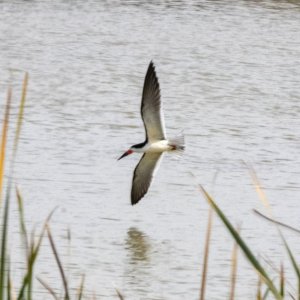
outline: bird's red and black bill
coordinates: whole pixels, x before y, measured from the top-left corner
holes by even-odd
[[[128,150],[120,157],[117,159],[119,160],[127,156],[128,156],[128,155],[133,153],[133,151],[129,149],[130,150]]]

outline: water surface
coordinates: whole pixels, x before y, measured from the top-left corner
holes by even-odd
[[[235,224],[242,223],[242,232],[256,252],[278,265],[286,257],[275,229],[252,213],[253,208],[263,209],[252,185],[249,174],[243,162],[249,163],[255,168],[278,219],[299,228],[300,164],[299,118],[300,8],[298,1],[151,1],[56,1],[0,1],[0,92],[3,100],[8,82],[13,84],[16,102],[20,91],[23,69],[31,73],[25,119],[15,177],[24,197],[28,227],[40,226],[50,211],[58,206],[50,224],[60,253],[69,272],[70,284],[74,294],[82,273],[86,273],[86,292],[90,297],[94,294],[100,299],[115,299],[115,286],[129,299],[197,299],[199,292],[203,251],[208,207],[197,188],[197,183],[204,184]],[[137,206],[131,207],[129,199],[132,173],[140,155],[133,155],[121,161],[115,161],[130,145],[143,141],[144,133],[139,111],[144,76],[151,58],[156,65],[162,91],[168,136],[174,136],[184,129],[187,148],[181,161],[166,154],[151,190]],[[225,299],[228,293],[232,241],[220,222],[215,220],[214,225],[208,278],[207,299]],[[36,274],[58,290],[61,286],[53,256],[45,240]],[[239,269],[237,299],[254,299],[257,276],[241,257]],[[13,250],[12,259],[17,267],[13,275],[18,279],[22,251],[18,235],[14,235],[11,242]],[[299,253],[299,244],[293,233],[285,233],[295,253]],[[36,282],[36,298],[51,299]],[[11,220],[12,232],[19,232],[17,221]],[[67,239],[69,229],[72,240]]]

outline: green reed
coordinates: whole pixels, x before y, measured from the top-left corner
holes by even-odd
[[[247,260],[252,266],[257,273],[259,278],[256,296],[256,300],[263,299],[267,299],[271,295],[277,300],[281,300],[285,298],[286,294],[285,290],[286,280],[284,273],[284,269],[282,265],[276,277],[279,277],[279,283],[275,283],[273,278],[274,274],[269,274],[256,257],[246,242],[241,236],[238,229],[234,227],[214,200],[204,188],[201,184],[199,187],[201,191],[211,208],[217,215],[231,235],[239,248],[244,254]],[[287,225],[277,222],[272,218],[262,216],[266,219],[273,222],[276,226],[280,237],[286,250],[297,278],[297,290],[296,295],[289,294],[290,299],[300,299],[300,273],[298,264],[290,248],[279,227],[282,226],[289,228]],[[235,287],[236,269],[237,257],[236,259],[237,249],[234,248],[233,252],[232,265],[231,287],[229,299],[233,300]],[[263,202],[266,207],[270,208],[270,206],[261,187],[256,177],[255,184],[258,194],[263,198]],[[262,294],[262,287],[263,283],[266,287],[265,292]],[[209,230],[211,230],[211,224],[208,224]],[[201,296],[200,299],[203,300],[205,296]],[[206,252],[204,256],[205,258],[208,254]],[[293,228],[293,232],[297,230]],[[202,292],[203,286],[202,285],[201,292]],[[210,241],[206,241],[207,244]]]
[[[21,279],[20,287],[16,291],[11,276],[11,265],[8,250],[9,209],[12,196],[14,172],[15,162],[21,131],[23,121],[29,74],[25,73],[23,82],[16,127],[14,134],[13,145],[7,174],[4,173],[7,154],[6,151],[10,121],[10,115],[12,99],[12,87],[8,88],[3,122],[2,127],[2,135],[0,147],[0,206],[2,214],[1,248],[0,271],[0,300],[21,300],[25,299],[29,300],[33,299],[34,270],[43,239],[47,233],[47,235],[54,257],[60,273],[64,289],[64,294],[63,299],[67,300],[71,299],[68,280],[50,229],[49,222],[55,210],[50,213],[46,219],[38,236],[33,232],[29,233],[26,226],[24,208],[24,202],[19,188],[15,187],[16,196],[18,207],[18,214],[21,240],[25,253],[25,264],[26,266],[24,274]],[[76,294],[73,299],[83,300],[84,292],[85,277],[83,275]],[[37,279],[53,298],[58,300],[60,298],[50,286],[42,279],[38,277]],[[5,175],[7,176],[4,201],[2,201],[3,188]],[[117,297],[122,300],[125,297],[116,289]]]

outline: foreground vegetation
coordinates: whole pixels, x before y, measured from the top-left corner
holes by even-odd
[[[15,162],[23,119],[24,113],[26,94],[28,82],[28,74],[26,73],[24,78],[20,103],[11,156],[9,162],[5,185],[5,191],[3,194],[4,180],[4,174],[6,158],[6,148],[8,137],[8,132],[10,121],[10,112],[12,104],[12,88],[8,87],[2,130],[2,136],[0,148],[0,198],[2,227],[1,238],[0,282],[0,300],[9,299],[33,299],[33,292],[34,270],[43,239],[46,233],[56,262],[59,269],[64,289],[64,299],[70,299],[70,294],[67,279],[50,230],[49,222],[54,211],[50,213],[44,224],[38,237],[36,238],[34,233],[29,234],[25,224],[25,221],[22,197],[18,187],[14,187],[14,172]],[[14,287],[15,285],[11,277],[11,273],[10,256],[8,252],[8,241],[9,213],[12,195],[15,190],[18,206],[21,238],[26,254],[26,259],[25,264],[26,268],[18,291]],[[59,299],[54,290],[45,282],[40,278],[36,278],[54,299]],[[75,299],[82,299],[84,283],[84,278],[83,278],[78,289]],[[123,299],[120,293],[120,299]]]
[[[237,251],[239,248],[258,275],[258,282],[256,295],[256,299],[259,300],[272,298],[277,300],[290,299],[295,299],[300,300],[300,270],[295,257],[290,248],[280,228],[282,226],[300,234],[300,231],[287,225],[277,221],[273,218],[270,205],[255,173],[254,170],[249,167],[250,172],[252,176],[253,182],[260,199],[267,209],[270,216],[268,217],[254,210],[255,213],[274,224],[286,250],[297,279],[297,284],[293,293],[286,291],[286,279],[284,273],[284,268],[282,264],[279,270],[271,273],[267,272],[265,268],[247,244],[245,240],[241,237],[239,228],[235,228],[217,204],[211,195],[205,190],[203,186],[199,185],[199,188],[210,206],[210,210],[208,220],[204,258],[202,277],[202,282],[200,294],[200,300],[205,300],[205,290],[207,274],[207,270],[209,251],[210,238],[212,227],[213,212],[217,215],[223,224],[235,241],[235,247],[233,248],[232,259],[231,282],[231,286],[229,294],[229,299],[231,300],[235,299],[235,295],[237,263]],[[274,278],[279,278],[276,284]]]
[[[2,127],[2,135],[0,147],[0,194],[1,216],[1,230],[0,288],[0,300],[9,299],[33,299],[33,294],[34,270],[43,239],[47,237],[55,260],[61,276],[60,281],[63,285],[64,290],[63,295],[63,299],[82,299],[84,296],[84,276],[78,287],[77,295],[71,296],[69,289],[69,284],[50,229],[49,222],[54,211],[50,213],[37,237],[33,234],[29,234],[26,226],[23,205],[23,201],[20,190],[14,184],[14,169],[24,113],[26,95],[28,80],[28,74],[26,73],[24,78],[22,92],[13,143],[12,152],[7,160],[6,148],[10,118],[10,114],[12,99],[12,91],[10,86],[8,89],[3,122]],[[235,228],[206,190],[200,185],[199,187],[201,191],[211,208],[209,213],[203,264],[202,278],[199,299],[204,300],[207,282],[208,259],[209,255],[213,213],[218,216],[235,241],[234,249],[233,247],[229,299],[235,299],[237,260],[237,255],[238,249],[243,252],[246,258],[258,275],[258,283],[256,297],[257,300],[274,298],[279,300],[288,298],[300,300],[300,270],[295,258],[280,229],[280,226],[287,226],[281,223],[276,222],[270,213],[270,217],[263,217],[274,223],[282,240],[296,275],[297,283],[294,294],[286,291],[286,280],[283,267],[281,267],[277,274],[269,274],[264,267],[241,236],[239,228]],[[8,246],[9,213],[12,195],[15,192],[18,203],[19,219],[21,238],[26,254],[26,269],[17,290],[14,287],[15,285],[11,277],[11,267]],[[266,207],[270,210],[268,202],[253,170],[250,171],[258,194]],[[40,283],[51,296],[55,299],[60,299],[53,288],[48,285],[42,278],[36,278]],[[5,162],[9,161],[8,172],[4,178],[5,163]],[[115,295],[120,299],[125,299],[118,290]],[[273,278],[276,277],[280,279],[276,284]],[[298,230],[288,227],[296,232]],[[5,185],[3,179],[6,178]]]

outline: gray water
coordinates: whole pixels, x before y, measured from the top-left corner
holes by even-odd
[[[2,113],[7,85],[13,84],[15,108],[17,104],[24,71],[29,71],[30,77],[24,123],[16,167],[16,181],[24,198],[28,228],[40,228],[52,208],[58,207],[50,223],[54,238],[69,278],[73,295],[76,291],[82,274],[86,274],[86,293],[91,300],[93,294],[99,299],[116,299],[116,287],[129,299],[198,299],[208,207],[197,186],[199,182],[210,192],[234,224],[242,224],[242,233],[256,253],[278,267],[282,260],[291,269],[277,233],[273,226],[253,214],[253,208],[266,212],[259,200],[244,161],[256,170],[277,219],[299,228],[300,164],[300,102],[300,3],[296,1],[151,1],[0,1],[0,91]],[[183,128],[186,139],[186,152],[179,160],[170,155],[165,156],[154,182],[145,198],[135,208],[130,205],[130,190],[133,169],[139,160],[139,155],[132,155],[120,161],[116,160],[130,145],[144,141],[144,132],[139,110],[144,75],[151,58],[155,63],[161,87],[168,136],[176,136]],[[208,278],[207,299],[225,299],[229,292],[232,240],[220,222],[215,217],[213,229]],[[63,290],[52,253],[45,238],[35,273],[59,292]],[[240,254],[238,273],[237,299],[254,299],[258,277]],[[14,204],[12,213],[10,249],[16,287],[23,268],[22,261],[23,250],[18,233],[17,209]],[[300,250],[299,236],[284,232],[297,257]],[[51,299],[41,285],[35,282],[35,299]],[[294,284],[292,272],[288,272],[290,283]]]

